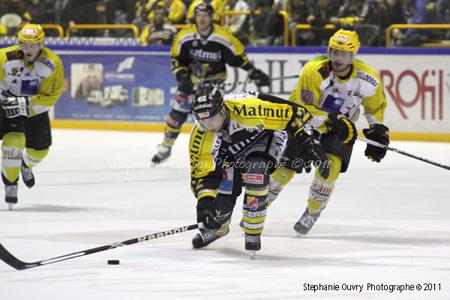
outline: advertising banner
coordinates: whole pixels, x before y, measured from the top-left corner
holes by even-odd
[[[134,51],[132,46],[130,51],[119,50],[95,51],[89,50],[57,51],[64,63],[67,89],[55,108],[55,119],[71,120],[147,122],[164,122],[164,116],[170,111],[170,105],[176,89],[176,82],[170,70],[170,58],[168,48],[163,51],[142,51]],[[385,122],[393,132],[430,133],[450,133],[450,63],[448,52],[436,53],[397,51],[390,53],[388,48],[372,51],[358,55],[358,59],[363,60],[379,72],[384,85],[384,90],[389,103],[385,116]],[[268,73],[273,80],[271,87],[262,90],[286,99],[297,84],[297,78],[292,78],[298,75],[302,66],[316,55],[325,53],[325,48],[288,50],[262,49],[253,48],[249,53],[249,57],[257,67]],[[257,90],[256,86],[248,81],[247,73],[239,69],[229,68],[225,92],[244,90]],[[360,130],[368,125],[362,115],[357,125]]]

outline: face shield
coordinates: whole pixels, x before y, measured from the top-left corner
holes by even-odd
[[[20,42],[19,45],[20,48],[23,53],[28,61],[35,61],[38,57],[42,48],[42,44],[40,43],[26,43]]]
[[[347,69],[353,62],[354,57],[354,53],[350,51],[343,51],[330,48],[328,52],[328,55],[332,65],[334,71],[341,72]]]
[[[226,119],[226,114],[225,109],[222,109],[219,113],[211,117],[203,118],[202,117],[202,113],[198,113],[195,117],[197,122],[202,129],[204,130],[216,132],[220,130],[223,126]],[[205,114],[209,114],[206,111]]]

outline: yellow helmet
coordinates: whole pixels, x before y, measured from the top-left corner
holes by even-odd
[[[45,38],[45,35],[44,31],[40,25],[36,24],[27,24],[22,27],[18,34],[18,38],[19,42],[29,44],[39,43],[43,43]]]
[[[360,43],[357,32],[356,31],[352,31],[341,29],[338,30],[338,31],[334,33],[331,37],[329,41],[329,49],[334,49],[340,51],[342,51],[353,52],[355,56],[360,47]]]

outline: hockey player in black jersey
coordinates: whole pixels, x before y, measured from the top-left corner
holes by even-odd
[[[178,88],[171,111],[166,118],[166,124],[164,130],[164,140],[157,146],[158,151],[152,159],[153,164],[159,164],[170,156],[172,147],[180,132],[181,127],[190,112],[195,90],[199,87],[212,85],[217,86],[227,79],[226,65],[242,68],[248,72],[249,77],[258,87],[270,85],[270,78],[263,72],[252,65],[249,61],[244,47],[240,41],[232,35],[230,31],[223,27],[213,23],[213,9],[210,4],[202,3],[195,8],[195,24],[189,25],[177,34],[171,50],[172,70],[178,83]]]
[[[261,247],[260,237],[263,230],[266,213],[269,177],[278,164],[286,146],[288,131],[299,143],[299,147],[304,148],[319,164],[320,173],[327,179],[329,172],[326,155],[318,141],[313,137],[310,124],[311,116],[304,107],[267,94],[253,92],[249,93],[236,93],[223,96],[216,87],[207,87],[197,91],[193,105],[193,114],[197,122],[191,134],[189,152],[191,171],[191,182],[192,190],[197,200],[197,221],[205,226],[194,238],[192,242],[194,248],[202,248],[228,233],[231,216],[236,200],[245,186],[245,193],[243,207],[243,222],[245,234],[245,249],[249,251],[252,258]]]

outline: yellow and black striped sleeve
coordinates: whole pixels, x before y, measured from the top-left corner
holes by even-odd
[[[173,42],[171,50],[171,69],[176,78],[178,78],[177,74],[181,71],[185,71],[189,72],[189,56],[188,41],[192,40],[192,35],[196,33],[196,29],[194,25],[189,25],[179,32],[176,36]]]
[[[196,198],[200,199],[207,196],[216,197],[218,192],[217,189],[222,179],[222,173],[221,166],[216,164],[217,153],[214,152],[215,147],[214,147],[217,142],[217,138],[214,132],[207,131],[200,129],[196,124],[191,133],[189,144],[189,153],[191,176],[191,188]]]
[[[249,61],[244,45],[240,41],[239,39],[234,36],[230,30],[222,26],[214,25],[214,33],[219,37],[217,41],[219,41],[224,47],[224,58],[225,62],[231,66],[235,67],[239,67],[245,70],[253,69],[253,65]]]

